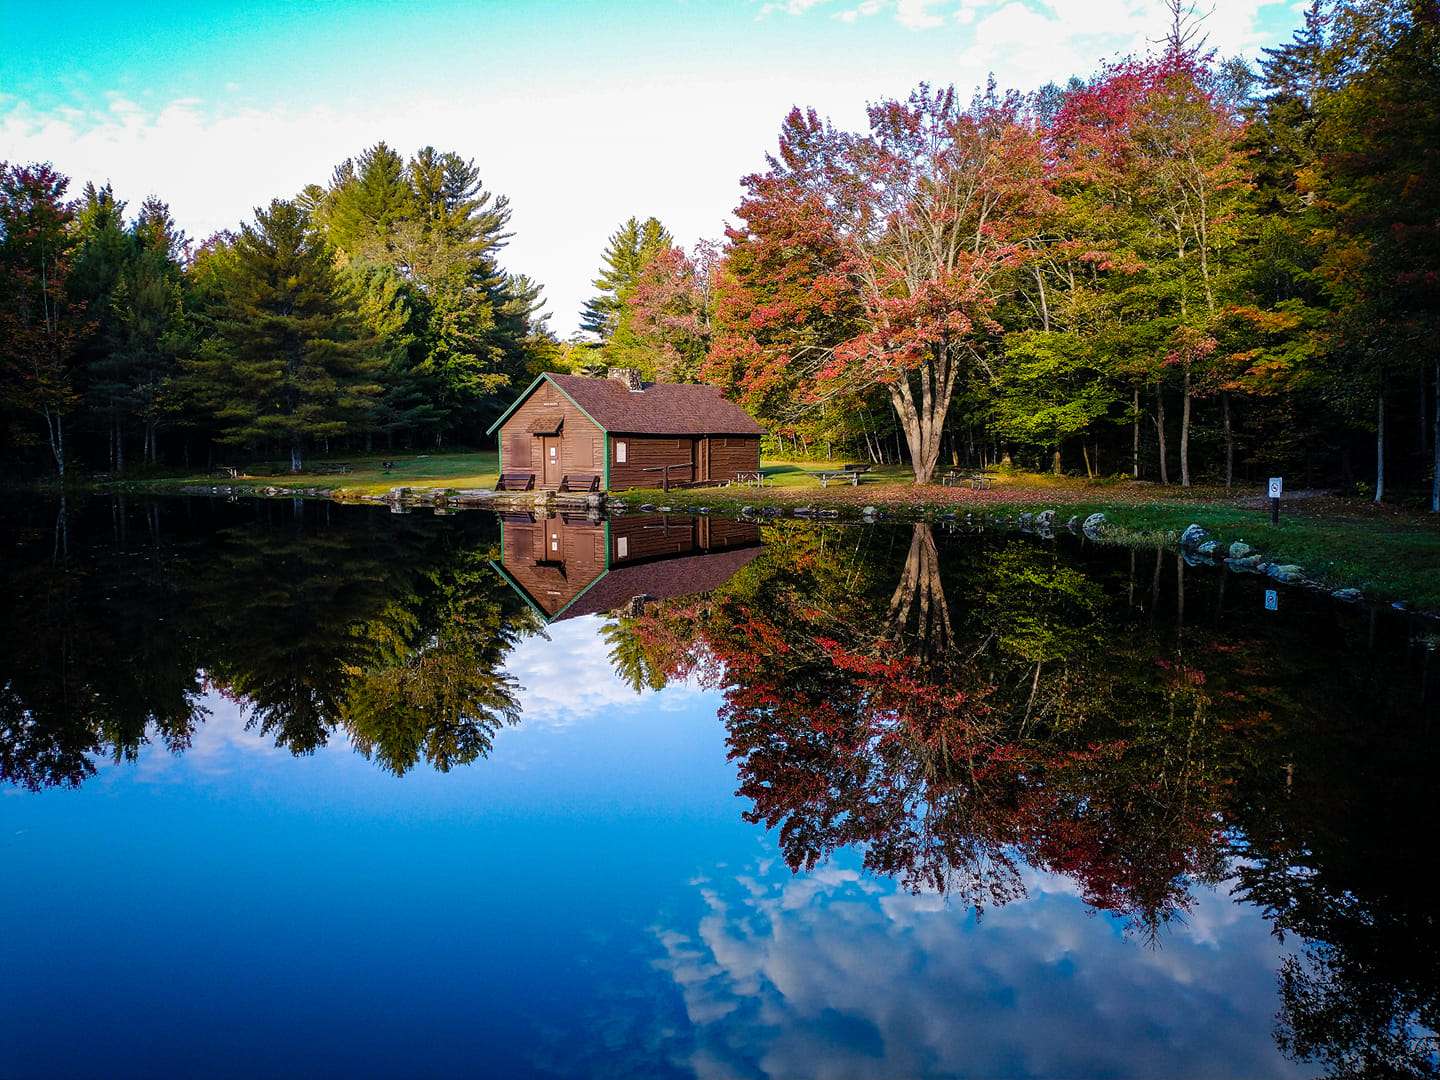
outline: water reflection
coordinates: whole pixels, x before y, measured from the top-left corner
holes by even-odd
[[[31,789],[78,785],[95,772],[94,758],[132,759],[150,738],[181,752],[205,717],[198,696],[206,685],[244,704],[254,728],[298,754],[312,752],[342,727],[359,751],[400,774],[423,760],[441,771],[485,755],[497,729],[518,719],[514,680],[503,671],[503,658],[518,638],[539,626],[532,613],[487,569],[496,537],[491,524],[478,518],[427,521],[388,515],[343,516],[327,504],[254,500],[243,504],[196,499],[131,508],[122,501],[70,509],[63,522],[64,548],[53,546],[51,523],[39,513],[4,518],[8,558],[0,585],[10,610],[26,614],[6,622],[0,647],[4,659],[2,779]]]
[[[682,680],[715,688],[745,820],[765,826],[791,876],[755,872],[749,902],[715,885],[702,927],[668,924],[655,934],[698,1029],[710,1015],[773,1021],[782,1003],[764,1001],[786,972],[817,971],[820,958],[786,946],[842,939],[848,902],[865,898],[870,938],[894,936],[877,914],[948,903],[1006,924],[1026,895],[1068,887],[1140,942],[1183,949],[1219,887],[1252,902],[1292,950],[1281,974],[1277,1037],[1286,1054],[1342,1075],[1434,1073],[1440,952],[1435,903],[1422,879],[1437,834],[1434,635],[1411,621],[1358,615],[1321,597],[1286,591],[1280,614],[1264,611],[1261,582],[1186,567],[1174,554],[1077,550],[1076,543],[915,525],[889,528],[640,515],[611,519],[398,516],[303,503],[185,501],[160,505],[90,504],[58,521],[41,507],[11,508],[0,589],[13,618],[0,631],[0,769],[18,787],[77,786],[96,772],[96,758],[135,759],[147,739],[183,752],[203,722],[207,686],[243,706],[253,729],[298,755],[320,748],[337,731],[387,771],[402,775],[424,761],[440,772],[489,754],[498,730],[520,719],[518,687],[506,664],[521,639],[580,625],[575,616],[612,612],[601,634],[615,672],[637,692]],[[879,1016],[818,986],[783,992],[801,1031],[775,1068],[795,1072],[816,1040],[852,1046],[861,1061],[876,1043],[904,1044],[905,1024],[924,1003]],[[737,1047],[738,1018],[692,1064],[701,1071],[765,1071]],[[816,882],[836,895],[833,926],[798,895]],[[1120,1068],[1102,1053],[1087,1064],[1037,1057],[1030,1071]],[[575,673],[562,656],[546,670],[556,686]],[[885,996],[879,983],[856,981],[872,1004]],[[900,1071],[944,1071],[904,1057]],[[992,1057],[978,1071],[1015,1072]]]
[[[840,851],[859,850],[865,870],[922,894],[949,896],[982,911],[1024,896],[1027,866],[1072,880],[1090,907],[1117,916],[1146,943],[1191,911],[1196,897],[1238,868],[1237,893],[1265,907],[1278,934],[1298,934],[1306,944],[1284,967],[1278,1039],[1292,1057],[1324,1063],[1334,1074],[1430,1074],[1435,1068],[1440,957],[1433,896],[1417,883],[1437,824],[1431,718],[1434,638],[1400,622],[1356,621],[1326,599],[1286,593],[1287,620],[1265,615],[1257,587],[1216,573],[1202,579],[1172,555],[1073,563],[1052,544],[976,536],[940,548],[932,528],[915,524],[908,534],[779,525],[768,531],[766,553],[705,613],[653,668],[679,671],[696,651],[716,657],[729,741],[749,819],[770,827],[791,870],[814,870]],[[664,611],[635,620],[637,636]]]

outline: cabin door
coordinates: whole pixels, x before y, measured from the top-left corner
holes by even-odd
[[[693,479],[697,481],[707,481],[711,480],[710,471],[710,439],[706,437],[701,437],[695,440],[692,459],[694,463]]]
[[[539,439],[541,444],[542,468],[541,487],[550,488],[558,487],[562,479],[560,455],[560,438],[556,436],[543,436]]]

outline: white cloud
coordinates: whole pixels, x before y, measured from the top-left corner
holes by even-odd
[[[898,0],[896,8],[896,20],[907,29],[917,31],[937,28],[944,24],[944,19],[930,10],[939,6],[944,0]]]
[[[595,615],[557,622],[546,630],[549,640],[537,637],[522,639],[510,653],[505,670],[514,675],[524,690],[519,694],[522,722],[527,728],[563,728],[590,717],[613,715],[618,710],[635,711],[638,694],[616,675],[608,655],[609,647],[601,635],[607,620]],[[685,710],[708,693],[685,683],[674,683],[657,692],[643,691],[647,711],[671,712]]]
[[[1028,871],[1031,899],[990,911],[980,925],[933,893],[913,896],[835,868],[793,878],[782,868],[700,888],[706,909],[693,929],[655,928],[664,956],[656,964],[672,978],[697,1029],[693,1049],[682,1064],[709,1075],[903,1075],[1124,1073],[1167,1076],[1180,1069],[1204,1075],[1299,1074],[1279,1056],[1270,1035],[1275,1008],[1276,947],[1260,912],[1205,889],[1196,896],[1195,911],[1208,930],[1179,926],[1153,952],[1118,935],[1110,919],[1090,916],[1066,880]]]

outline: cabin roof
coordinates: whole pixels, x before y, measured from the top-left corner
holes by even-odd
[[[553,621],[611,611],[624,606],[633,596],[642,595],[658,600],[708,593],[724,585],[761,552],[764,548],[758,543],[750,546],[655,560],[623,566],[603,573],[594,584],[557,613]]]
[[[605,432],[641,435],[763,435],[765,429],[737,405],[723,399],[714,386],[645,382],[642,392],[633,392],[614,379],[546,373],[535,380],[488,431],[492,432],[500,427],[519,406],[531,396],[542,379],[547,379]]]

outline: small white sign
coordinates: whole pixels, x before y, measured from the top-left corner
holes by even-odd
[[[1283,486],[1283,477],[1272,477],[1269,479],[1268,498],[1277,499],[1281,497]]]
[[[1265,609],[1272,611],[1278,610],[1278,594],[1277,590],[1266,590],[1265,597]]]

